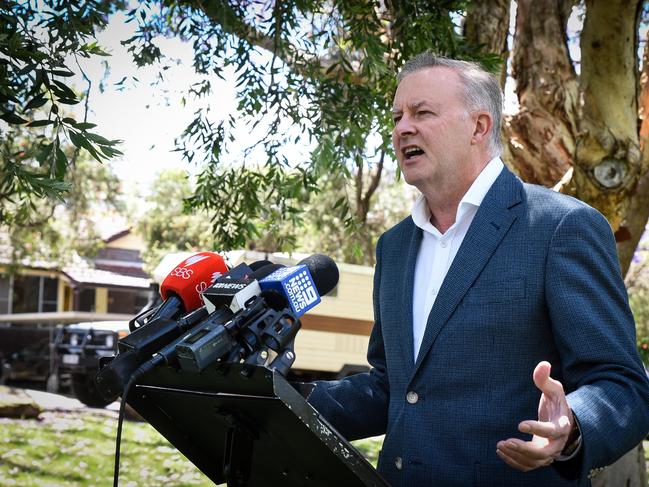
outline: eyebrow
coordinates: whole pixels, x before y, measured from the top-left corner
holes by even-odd
[[[418,101],[410,104],[409,103],[407,107],[412,111],[416,111],[419,108],[427,103],[428,102],[421,100],[423,101]],[[398,109],[394,108],[392,110],[393,114],[400,113],[403,111]]]

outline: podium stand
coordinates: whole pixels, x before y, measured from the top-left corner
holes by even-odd
[[[199,374],[183,372],[170,367],[161,367],[144,376],[128,395],[127,402],[134,409],[216,484],[227,482],[228,487],[297,487],[366,486],[389,487],[389,485],[363,457],[323,419],[287,381],[283,376],[264,367],[225,363],[221,368],[210,368]]]

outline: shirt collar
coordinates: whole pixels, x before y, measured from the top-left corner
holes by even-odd
[[[479,207],[487,193],[503,169],[504,165],[501,159],[497,156],[490,160],[489,162],[483,169],[462,198],[458,206],[456,217],[456,223],[467,210],[467,205]],[[420,194],[413,205],[411,213],[413,221],[416,225],[426,231],[430,232],[434,227],[430,222],[431,214],[423,194]]]

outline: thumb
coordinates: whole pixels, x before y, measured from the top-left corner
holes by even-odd
[[[541,361],[535,368],[533,375],[533,380],[537,388],[541,390],[547,397],[555,397],[558,395],[564,395],[563,385],[559,381],[555,380],[550,377],[551,365],[548,361]]]

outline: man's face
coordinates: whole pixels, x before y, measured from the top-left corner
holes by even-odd
[[[393,107],[394,125],[392,139],[398,162],[406,182],[420,189],[449,189],[444,186],[463,187],[474,175],[470,166],[469,153],[475,126],[461,96],[462,82],[458,75],[451,69],[443,67],[434,67],[420,70],[406,76],[400,83],[396,91]]]

